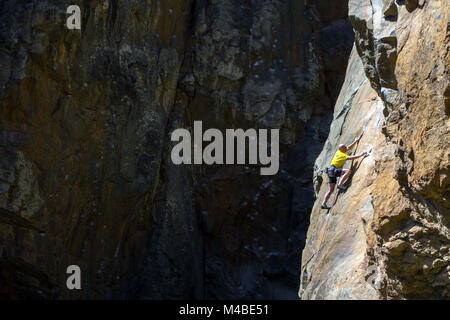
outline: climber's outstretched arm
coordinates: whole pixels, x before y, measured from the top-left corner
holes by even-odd
[[[360,141],[361,137],[361,136],[357,138],[347,147],[348,150],[352,149],[355,144]]]
[[[357,159],[366,155],[367,153],[368,152],[364,152],[358,155],[348,157],[347,160],[352,160]]]

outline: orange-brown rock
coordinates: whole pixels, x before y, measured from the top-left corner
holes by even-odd
[[[319,199],[313,208],[307,242],[302,258],[302,274],[299,295],[304,299],[441,299],[450,297],[450,229],[449,175],[450,171],[449,85],[450,47],[449,23],[450,3],[446,1],[419,1],[415,6],[409,0],[402,4],[397,1],[354,1],[349,2],[350,15],[355,31],[357,57],[354,51],[347,70],[347,77],[335,107],[334,118],[325,147],[316,162],[315,185]],[[373,149],[370,156],[362,160],[356,160],[346,165],[354,171],[347,191],[337,194],[334,206],[329,213],[320,209],[320,203],[326,191],[328,178],[322,179],[322,170],[328,164],[339,143],[351,143],[364,130],[364,134],[355,152]]]

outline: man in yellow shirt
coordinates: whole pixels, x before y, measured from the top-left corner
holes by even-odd
[[[351,169],[343,169],[344,164],[348,160],[353,160],[367,155],[367,152],[364,152],[358,155],[353,156],[349,156],[345,153],[352,148],[361,139],[361,135],[359,138],[355,139],[353,143],[348,146],[344,144],[339,145],[339,149],[334,156],[330,166],[325,171],[327,172],[329,179],[329,187],[321,206],[322,209],[331,209],[326,204],[330,196],[334,190],[335,186],[337,182],[337,177],[343,176],[337,186],[339,190],[347,190],[343,185],[351,174]]]

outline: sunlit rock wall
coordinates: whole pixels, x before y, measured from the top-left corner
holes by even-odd
[[[445,1],[360,1],[349,1],[350,18],[355,30],[355,48],[348,66],[346,79],[336,104],[329,137],[315,165],[314,183],[319,199],[314,205],[306,246],[302,256],[302,272],[299,296],[304,299],[441,299],[450,297],[449,172],[449,21],[450,3]],[[334,207],[328,212],[319,208],[329,182],[321,171],[328,165],[339,143],[350,143],[364,130],[364,134],[354,153],[372,150],[370,157],[356,160],[346,165],[354,171],[347,191],[331,197]]]

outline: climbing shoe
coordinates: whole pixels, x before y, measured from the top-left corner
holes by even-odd
[[[322,209],[327,209],[327,210],[331,209],[331,207],[322,205],[321,206]]]
[[[340,186],[338,185],[337,187],[338,189],[343,191],[347,190],[348,187],[344,186]]]

